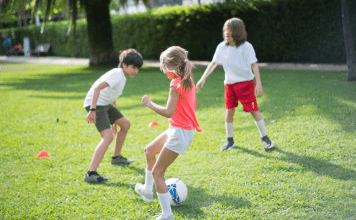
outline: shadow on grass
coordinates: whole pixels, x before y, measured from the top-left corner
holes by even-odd
[[[57,68],[47,68],[49,72],[46,72],[46,67],[39,70],[35,70],[29,75],[23,75],[4,78],[0,84],[0,86],[12,87],[13,90],[21,90],[53,92],[59,93],[59,95],[53,95],[49,96],[43,95],[34,97],[53,99],[84,99],[86,94],[97,79],[111,69],[105,68],[81,68],[63,67],[61,66]],[[155,67],[143,67],[134,78],[126,77],[127,81],[123,92],[123,96],[128,97],[132,95],[142,95],[148,93],[154,93],[167,92],[167,96],[168,98],[169,84],[169,79]],[[85,93],[83,96],[68,94],[68,92],[74,92]],[[141,100],[137,101],[140,103]]]
[[[307,71],[293,71],[271,70],[263,70],[262,83],[267,100],[265,99],[260,106],[262,115],[266,113],[270,114],[273,120],[283,121],[283,118],[290,117],[298,120],[298,116],[303,116],[307,115],[320,116],[329,120],[341,126],[341,130],[352,134],[356,129],[356,82],[350,82],[343,80],[347,78],[347,72]],[[278,78],[278,83],[274,82]]]
[[[295,117],[308,114],[313,115],[321,115],[342,126],[342,130],[349,133],[356,131],[356,95],[356,83],[344,81],[347,77],[347,73],[333,72],[270,70],[261,70],[261,76],[265,95],[258,102],[263,117],[266,112],[272,120],[281,121],[287,117]],[[26,90],[55,92],[59,95],[52,95],[48,96],[44,95],[38,96],[40,98],[57,99],[84,99],[86,94],[92,85],[101,75],[110,70],[110,68],[98,68],[60,66],[56,68],[44,68],[41,70],[34,70],[28,77],[24,74],[17,76],[16,74],[3,79],[0,86],[12,87],[16,90]],[[122,97],[150,95],[155,101],[155,94],[161,95],[166,94],[168,99],[169,82],[168,78],[156,67],[143,67],[134,78],[127,77],[127,82]],[[203,111],[208,108],[219,106],[224,110],[224,73],[222,69],[217,69],[207,80],[202,90],[198,94],[199,102],[198,111]],[[196,83],[199,80],[205,69],[194,69],[194,79]],[[137,98],[137,104],[127,108],[134,108],[141,105],[141,100]],[[84,95],[72,94],[69,92],[78,92]],[[310,108],[309,112],[304,110],[305,106]]]
[[[179,216],[183,217],[186,219],[198,219],[198,217],[202,219],[204,218],[204,213],[203,208],[213,207],[212,203],[216,203],[219,206],[224,206],[221,208],[228,208],[229,210],[234,209],[247,209],[252,207],[251,202],[242,198],[238,198],[233,196],[224,196],[212,195],[205,192],[205,190],[198,188],[188,186],[188,196],[187,201],[180,206],[176,207],[172,207],[172,211],[175,211],[179,213]]]
[[[298,164],[302,167],[301,170],[310,171],[319,175],[324,176],[328,176],[334,179],[356,181],[356,171],[342,167],[338,165],[333,164],[325,160],[312,157],[308,156],[301,156],[293,153],[287,152],[283,150],[276,147],[272,150],[271,150],[266,153],[260,153],[256,151],[242,147],[237,146],[233,149],[238,149],[253,156],[270,159],[281,160],[290,163]],[[283,157],[277,157],[269,156],[269,153],[274,151],[278,152],[284,155]]]

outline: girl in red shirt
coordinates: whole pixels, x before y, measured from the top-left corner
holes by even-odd
[[[183,154],[194,138],[195,128],[198,132],[202,131],[197,121],[195,114],[195,108],[198,102],[195,93],[196,89],[192,77],[193,64],[188,60],[187,56],[188,52],[184,49],[178,46],[174,46],[169,48],[160,55],[160,68],[167,76],[171,81],[168,99],[166,107],[161,106],[155,103],[146,95],[142,99],[142,104],[146,106],[161,115],[168,118],[169,124],[169,128],[157,137],[149,144],[145,147],[144,151],[146,155],[147,163],[145,180],[145,184],[137,183],[134,190],[142,197],[144,201],[149,202],[153,201],[153,183],[155,183],[157,193],[162,209],[162,214],[156,219],[174,219],[170,204],[170,196],[165,183],[164,175],[166,170],[175,160],[179,154]],[[155,157],[159,153],[157,161]]]

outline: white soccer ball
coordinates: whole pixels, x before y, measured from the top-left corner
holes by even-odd
[[[168,191],[170,194],[170,202],[171,206],[178,206],[182,204],[186,199],[188,194],[188,191],[187,187],[184,182],[177,178],[171,178],[165,181],[168,189]]]

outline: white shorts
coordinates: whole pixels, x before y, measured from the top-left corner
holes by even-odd
[[[188,146],[191,144],[194,138],[195,130],[186,130],[182,128],[176,127],[172,127],[170,124],[169,127],[166,131],[167,136],[168,138],[165,144],[164,143],[164,147],[170,150],[179,154],[183,155]]]

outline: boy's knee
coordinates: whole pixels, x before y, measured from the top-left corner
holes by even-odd
[[[130,121],[127,120],[124,124],[123,126],[123,130],[124,129],[128,131],[130,129],[131,125]]]
[[[129,122],[126,118],[122,118],[124,119],[119,119],[114,123],[116,124],[124,131],[128,131],[131,126],[130,120]]]

